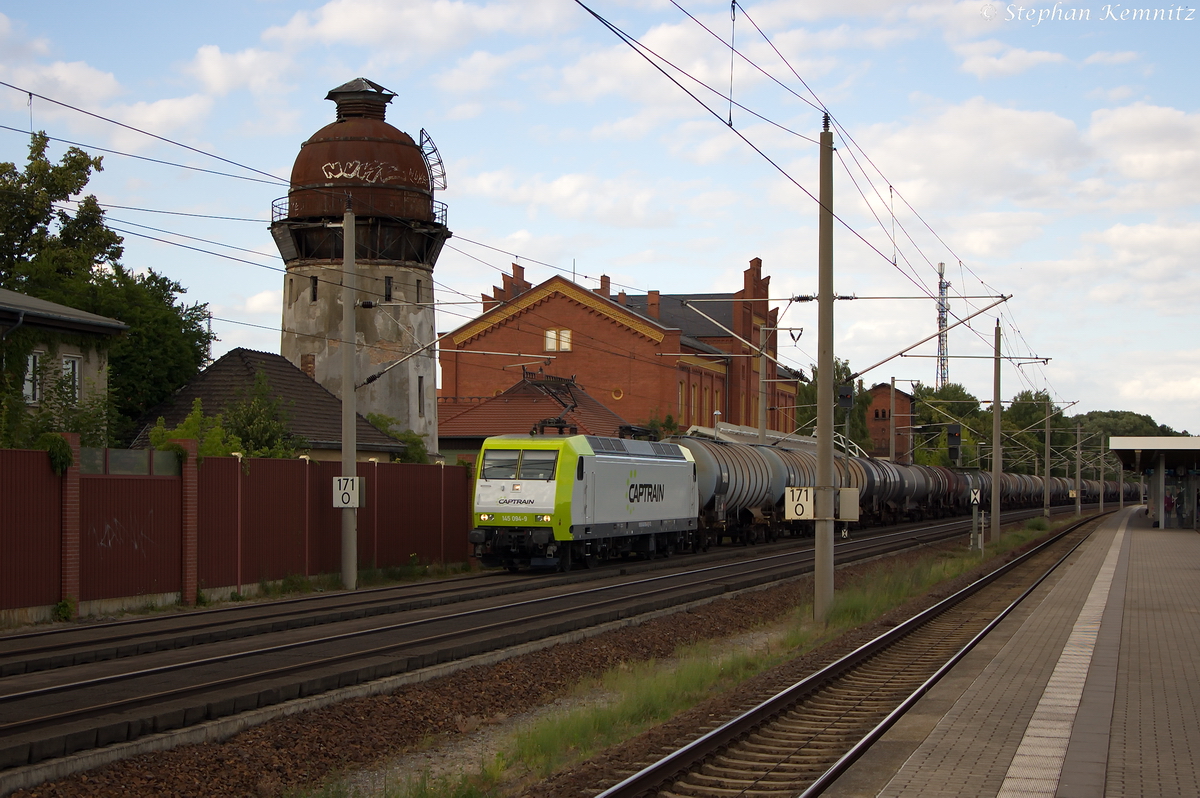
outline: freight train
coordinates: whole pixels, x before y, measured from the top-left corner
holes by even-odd
[[[745,544],[773,540],[782,535],[813,534],[813,521],[787,521],[784,510],[786,488],[816,485],[816,449],[809,443],[783,441],[773,445],[740,443],[687,435],[658,442],[586,435],[558,436],[507,435],[487,438],[478,457],[470,541],[483,564],[517,570],[522,567],[568,570],[576,565],[593,566],[606,559],[647,557],[702,550],[725,540]],[[983,508],[990,505],[992,474],[931,466],[908,466],[870,458],[835,457],[835,484],[858,489],[859,505],[856,527],[944,517],[970,511],[972,490],[979,490]],[[1020,474],[1002,474],[999,492],[1001,509],[1042,506],[1043,478]],[[1082,502],[1095,502],[1103,489],[1107,500],[1118,499],[1121,482],[1082,481]],[[1071,503],[1072,480],[1050,477],[1051,504]]]

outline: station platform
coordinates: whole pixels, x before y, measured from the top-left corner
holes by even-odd
[[[1200,534],[1190,529],[1155,529],[1141,505],[1110,515],[1055,576],[1047,580],[885,734],[876,745],[823,794],[840,798],[867,796],[1062,796],[1200,796]]]

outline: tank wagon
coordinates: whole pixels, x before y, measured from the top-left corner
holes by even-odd
[[[568,569],[579,563],[590,567],[602,560],[632,556],[645,557],[704,549],[727,540],[744,544],[813,533],[813,521],[787,521],[783,512],[788,487],[810,487],[816,484],[816,450],[803,444],[757,445],[686,436],[653,442],[583,435],[557,437],[509,435],[486,439],[478,459],[470,540],[484,565]],[[979,490],[986,508],[992,492],[991,473],[958,471],[938,466],[903,465],[875,459],[835,457],[835,480],[838,486],[859,489],[859,527],[944,517],[971,512],[971,490]],[[998,493],[1003,509],[1041,507],[1043,500],[1043,478],[1034,476],[1002,473]],[[1121,483],[1083,480],[1082,501],[1095,502],[1103,489],[1107,501],[1118,500]],[[1051,504],[1072,504],[1073,480],[1050,477]],[[1126,498],[1133,500],[1133,486],[1126,486]]]

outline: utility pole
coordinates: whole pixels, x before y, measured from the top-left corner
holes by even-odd
[[[766,432],[767,424],[766,420],[767,412],[767,368],[768,358],[766,348],[766,328],[760,326],[759,333],[760,354],[759,359],[759,379],[758,436],[760,444],[767,444]]]
[[[949,307],[948,296],[947,292],[950,284],[944,279],[945,263],[938,262],[939,292],[937,307],[938,341],[937,364],[937,372],[935,382],[935,389],[944,388],[948,382],[948,332],[947,328]]]
[[[889,419],[889,462],[895,463],[896,459],[896,426],[895,422],[896,400],[895,379],[894,375],[891,380]]]
[[[1105,444],[1103,434],[1101,434],[1101,440],[1100,459],[1099,466],[1100,470],[1099,479],[1100,484],[1099,511],[1102,515],[1104,511],[1104,496],[1106,488],[1105,483],[1105,464],[1104,460],[1105,448]]]
[[[1046,416],[1045,421],[1044,441],[1045,455],[1045,470],[1043,482],[1043,516],[1049,519],[1050,513],[1050,470],[1051,448],[1051,432],[1050,430],[1051,404],[1048,399],[1045,403]]]
[[[1075,515],[1080,515],[1084,514],[1084,497],[1082,497],[1082,481],[1080,478],[1079,470],[1081,465],[1081,457],[1079,446],[1083,426],[1077,423],[1075,426]]]
[[[355,374],[356,337],[355,313],[356,309],[356,229],[355,215],[348,196],[343,222],[342,328],[341,355],[342,445],[341,469],[343,478],[357,478],[356,456],[357,452]],[[357,579],[357,507],[342,507],[341,573],[343,588],[355,591]]]
[[[1001,330],[999,318],[997,318],[995,327],[994,356],[994,384],[993,431],[991,510],[991,526],[990,539],[993,544],[1000,542],[1000,510],[1002,462],[1001,423],[1002,406],[1001,401]]]
[[[819,266],[818,297],[818,374],[817,473],[815,503],[814,617],[818,622],[826,620],[833,603],[834,554],[833,449],[834,418],[833,293],[833,217],[832,164],[833,140],[829,115],[825,113],[820,137],[818,258]]]

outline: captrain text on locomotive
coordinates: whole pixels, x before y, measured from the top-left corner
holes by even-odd
[[[773,540],[783,534],[813,534],[813,521],[786,521],[783,502],[788,488],[816,485],[816,449],[803,443],[747,444],[685,435],[658,442],[582,435],[566,436],[505,435],[486,439],[477,461],[471,542],[480,561],[490,566],[570,569],[575,564],[593,565],[609,558],[702,550],[725,539],[745,543]],[[991,474],[933,466],[903,465],[870,458],[835,458],[835,484],[859,489],[859,526],[943,517],[970,511],[971,490],[979,490],[983,508],[990,508]],[[1042,506],[1043,477],[1004,473],[999,492],[1001,509]],[[1051,504],[1071,502],[1072,480],[1050,477]],[[1084,479],[1081,501],[1096,502],[1103,483]],[[1121,482],[1103,482],[1106,499],[1117,500]]]

